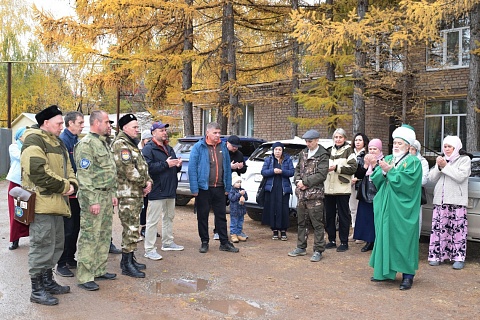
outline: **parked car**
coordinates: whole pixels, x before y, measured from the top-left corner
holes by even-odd
[[[480,152],[472,152],[473,156],[471,164],[471,174],[469,178],[468,190],[469,198],[467,208],[468,231],[467,238],[468,240],[473,241],[480,242]],[[427,198],[427,204],[423,205],[422,214],[422,221],[421,236],[430,236],[431,228],[433,206],[432,202],[435,183],[429,182],[425,185]]]
[[[255,196],[262,178],[261,171],[265,158],[272,154],[272,144],[277,141],[271,141],[263,144],[253,153],[247,161],[247,171],[242,176],[243,181],[242,186],[247,192],[249,196],[247,201],[245,203],[249,217],[254,220],[261,221],[261,216],[263,211],[263,207],[257,204]],[[300,151],[306,148],[305,140],[298,137],[293,139],[279,141],[285,146],[285,152],[289,154],[292,158],[294,168],[298,162],[298,160]],[[290,216],[296,216],[297,199],[294,193],[290,198]],[[333,139],[319,139],[319,143],[325,148],[333,146]],[[291,180],[293,193],[295,190],[295,187],[292,176]]]
[[[174,150],[177,156],[182,158],[182,168],[178,175],[178,186],[176,192],[176,205],[183,206],[187,204],[193,197],[190,191],[188,172],[188,164],[191,150],[194,144],[200,140],[204,136],[188,136],[178,139],[178,143],[174,146]],[[246,136],[239,136],[242,147],[240,150],[243,154],[246,160],[265,140]],[[229,135],[221,136],[222,141],[226,141]]]

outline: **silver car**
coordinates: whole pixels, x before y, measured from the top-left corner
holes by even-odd
[[[471,166],[471,174],[469,178],[468,190],[469,196],[467,208],[468,231],[467,238],[468,240],[473,241],[480,242],[480,152],[472,152],[473,156]],[[435,183],[429,182],[425,185],[427,197],[427,204],[423,205],[422,212],[422,222],[421,235],[426,236],[430,236],[431,230],[433,203],[432,205]]]

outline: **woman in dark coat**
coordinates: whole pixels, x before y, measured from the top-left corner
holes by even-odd
[[[289,226],[289,202],[292,191],[290,177],[294,176],[294,169],[292,161],[289,155],[285,153],[283,144],[279,142],[275,142],[272,146],[273,151],[272,155],[266,158],[261,171],[262,176],[266,178],[265,191],[265,203],[262,218],[262,224],[266,224],[270,226],[273,232],[272,239],[276,240],[279,239],[279,231],[281,232],[280,239],[286,241],[287,237],[286,231]]]
[[[373,249],[375,238],[375,227],[374,222],[373,199],[377,190],[370,180],[370,176],[379,160],[383,159],[382,144],[381,139],[373,139],[368,146],[369,154],[365,155],[364,160],[364,164],[357,171],[358,176],[361,181],[357,193],[358,205],[356,226],[354,230],[354,238],[366,242],[365,246],[360,250],[364,253]]]

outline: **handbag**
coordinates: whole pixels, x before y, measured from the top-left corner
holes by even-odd
[[[267,178],[263,177],[258,188],[256,196],[256,200],[257,204],[263,207],[264,205],[265,195],[265,191],[266,179]]]
[[[19,222],[23,224],[28,225],[34,221],[35,208],[35,204],[36,194],[17,186],[13,188],[9,191],[9,195],[13,197],[14,209],[14,219]]]
[[[423,205],[427,203],[427,200],[426,191],[425,187],[422,186],[421,191],[421,200],[420,204]]]
[[[361,181],[360,186],[358,190],[357,197],[358,200],[362,200],[365,202],[369,203],[373,203],[374,196],[376,195],[377,191],[377,190],[374,184],[367,175]]]

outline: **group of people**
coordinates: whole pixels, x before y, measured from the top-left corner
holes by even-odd
[[[27,226],[19,223],[13,218],[14,207],[13,200],[9,195],[9,204],[11,225],[10,250],[18,248],[20,237],[30,237],[29,267],[32,289],[30,301],[46,305],[57,305],[59,300],[52,295],[70,293],[70,287],[59,285],[53,277],[53,272],[61,276],[74,276],[70,269],[77,268],[76,277],[80,288],[90,291],[99,290],[96,281],[116,279],[116,274],[107,272],[108,252],[122,254],[120,265],[123,274],[131,277],[144,278],[146,265],[138,262],[135,257],[140,230],[139,217],[146,195],[150,203],[147,214],[145,250],[145,257],[155,260],[159,259],[154,246],[157,234],[157,224],[162,218],[162,250],[167,251],[184,249],[173,242],[173,227],[175,192],[177,185],[177,172],[181,169],[182,160],[177,158],[168,143],[167,124],[155,121],[150,128],[152,138],[140,152],[138,145],[139,124],[134,114],[128,114],[119,119],[118,126],[120,131],[112,142],[110,138],[112,125],[106,112],[99,110],[90,114],[90,132],[78,141],[78,137],[84,127],[84,116],[79,112],[70,112],[64,116],[58,106],[53,105],[34,115],[38,124],[17,130],[15,137],[17,143],[10,145],[11,167],[7,178],[10,182],[9,190],[16,185],[36,194],[34,221]],[[112,242],[112,221],[114,207],[118,207],[118,212],[122,227],[122,248],[119,253]]]
[[[134,256],[141,230],[140,213],[147,202],[145,229],[144,256],[152,260],[162,259],[155,246],[158,224],[162,220],[162,251],[180,251],[185,248],[174,242],[173,225],[177,175],[183,163],[168,143],[168,124],[156,122],[151,125],[150,134],[140,151],[138,137],[141,129],[135,116],[129,113],[118,120],[118,135],[110,142],[112,123],[104,111],[93,111],[90,116],[90,132],[78,142],[78,136],[84,127],[84,116],[78,112],[67,113],[64,120],[58,106],[51,106],[36,114],[37,125],[16,131],[16,143],[11,146],[12,170],[22,168],[22,173],[9,172],[10,188],[21,185],[25,189],[36,193],[35,219],[29,226],[17,225],[11,214],[11,250],[17,248],[19,237],[30,236],[29,266],[32,288],[30,301],[46,305],[59,304],[55,295],[69,293],[71,287],[59,285],[52,276],[55,265],[57,274],[64,276],[69,269],[77,268],[78,286],[88,291],[99,290],[96,281],[116,279],[116,274],[107,271],[107,258],[112,245],[112,217],[116,206],[123,229],[120,267],[124,275],[139,278],[145,277],[146,265],[138,262]],[[309,130],[302,136],[308,146],[298,154],[298,164],[294,166],[282,143],[277,142],[272,145],[272,155],[266,158],[261,173],[265,179],[265,205],[262,221],[272,228],[272,239],[286,240],[289,223],[289,198],[292,193],[291,176],[296,186],[298,223],[297,246],[288,255],[293,257],[306,255],[309,224],[313,227],[314,240],[312,262],[321,261],[324,250],[336,248],[339,253],[348,250],[349,229],[352,222],[351,211],[356,211],[353,238],[365,241],[363,252],[373,250],[369,263],[374,269],[372,281],[394,280],[397,272],[403,273],[400,290],[411,289],[418,264],[418,247],[421,186],[429,179],[436,182],[433,202],[434,207],[428,259],[430,265],[436,266],[447,260],[453,260],[455,269],[463,269],[466,251],[468,184],[470,160],[461,149],[462,145],[458,137],[450,136],[444,139],[442,147],[444,155],[438,157],[429,174],[413,129],[405,124],[393,132],[393,154],[384,158],[380,139],[369,140],[364,134],[357,134],[353,148],[348,144],[345,130],[337,129],[333,134],[333,148],[326,149],[318,143],[320,136],[317,130]],[[247,193],[241,186],[241,175],[246,169],[239,138],[231,135],[225,143],[220,138],[220,126],[215,122],[207,124],[205,137],[196,143],[191,150],[188,171],[191,191],[196,201],[200,254],[209,251],[208,213],[213,209],[215,228],[222,251],[239,252],[232,242],[246,241],[248,237],[243,230]],[[230,238],[227,231],[226,198],[231,202]],[[350,209],[352,191],[358,201],[355,210]],[[336,241],[336,218],[337,214],[340,245]],[[327,231],[328,243],[324,239]]]
[[[337,253],[347,251],[349,238],[364,241],[362,252],[372,251],[370,264],[374,269],[372,281],[394,280],[398,271],[403,274],[400,290],[409,290],[412,286],[415,273],[418,268],[418,241],[421,229],[421,198],[422,188],[429,180],[435,182],[434,203],[428,260],[431,266],[437,266],[447,260],[453,261],[453,269],[462,269],[465,264],[467,227],[468,178],[470,174],[470,159],[462,149],[462,144],[458,136],[446,136],[442,146],[443,155],[437,157],[435,166],[430,170],[428,163],[420,152],[421,146],[412,127],[403,125],[392,132],[393,144],[392,155],[384,156],[382,141],[378,139],[369,140],[367,136],[360,133],[355,136],[353,146],[348,145],[346,131],[338,128],[333,134],[333,146],[327,150],[318,144],[319,132],[310,129],[302,136],[307,146],[298,156],[298,163],[294,169],[291,157],[284,152],[284,146],[279,142],[272,144],[272,155],[266,158],[261,173],[266,180],[265,189],[265,201],[262,222],[270,226],[273,232],[272,239],[287,240],[286,231],[289,225],[289,199],[292,192],[290,180],[292,176],[296,186],[298,231],[297,247],[287,254],[293,257],[306,255],[308,223],[313,227],[314,239],[312,262],[320,261],[325,250],[336,248]],[[337,220],[340,244],[337,246]],[[353,228],[353,234],[349,237],[350,224]],[[329,243],[323,239],[326,230]]]

